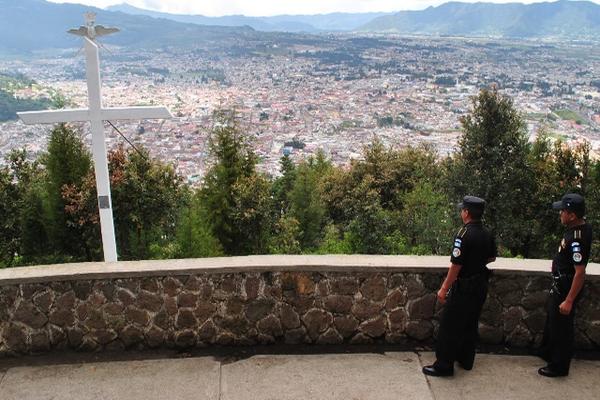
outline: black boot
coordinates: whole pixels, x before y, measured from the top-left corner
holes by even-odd
[[[422,372],[426,375],[430,376],[443,377],[453,376],[454,371],[452,366],[448,367],[446,366],[442,366],[437,362],[431,365],[423,367]]]
[[[550,367],[550,366],[546,366],[539,369],[538,372],[542,376],[554,378],[555,377],[563,377],[568,375],[568,371],[564,371],[556,370]]]

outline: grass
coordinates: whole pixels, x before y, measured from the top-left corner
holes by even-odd
[[[581,124],[585,124],[585,120],[576,112],[572,110],[566,109],[561,109],[559,110],[555,110],[554,113],[562,119],[565,120],[569,120],[574,121],[578,124],[583,125]]]

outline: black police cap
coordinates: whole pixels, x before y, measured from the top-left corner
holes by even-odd
[[[471,209],[478,209],[483,210],[485,206],[485,200],[478,197],[472,196],[465,196],[462,202],[458,204],[458,207],[462,209],[462,208]]]
[[[561,200],[553,203],[551,207],[555,210],[568,210],[568,211],[585,213],[585,202],[584,198],[580,195],[575,193],[570,193],[563,196]]]

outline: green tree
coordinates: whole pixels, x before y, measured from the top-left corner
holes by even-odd
[[[523,237],[523,256],[545,258],[549,257],[555,249],[560,232],[560,225],[557,214],[550,206],[552,201],[562,196],[552,145],[545,130],[541,130],[532,145],[528,161],[534,179],[533,184],[534,194],[529,202],[523,205],[527,210],[529,225],[529,234]]]
[[[189,258],[214,257],[223,255],[223,250],[218,240],[213,235],[206,209],[203,204],[202,199],[196,192],[187,202],[186,206],[182,207],[176,228],[176,236],[177,250],[175,256],[179,258]]]
[[[347,228],[345,240],[348,240],[353,252],[363,254],[386,254],[389,250],[387,244],[386,238],[392,234],[397,218],[390,210],[384,210],[380,203],[380,198],[377,192],[373,187],[372,177],[367,177],[358,186],[354,188],[353,193],[355,199],[360,199],[356,206],[359,211],[350,222]]]
[[[44,210],[44,201],[46,197],[45,186],[46,176],[45,172],[37,161],[29,161],[27,152],[23,150],[13,150],[8,156],[10,180],[13,188],[9,188],[14,196],[10,204],[6,204],[7,210],[13,208],[14,214],[7,216],[6,222],[15,236],[10,240],[14,246],[11,250],[17,249],[17,261],[18,265],[42,263],[45,258],[48,262],[60,261],[61,256],[56,254],[50,245],[46,228],[46,220]],[[51,253],[54,257],[48,258]]]
[[[274,233],[271,239],[270,253],[275,254],[297,254],[301,253],[301,247],[299,238],[301,237],[300,224],[295,218],[287,215],[282,215],[275,225]]]
[[[485,217],[487,224],[496,235],[500,243],[515,255],[523,253],[524,237],[529,236],[527,207],[533,196],[533,175],[528,167],[528,137],[522,117],[515,108],[511,99],[498,93],[496,88],[482,90],[473,100],[473,108],[470,114],[462,118],[463,135],[459,142],[459,148],[450,165],[451,169],[449,176],[451,198],[456,201],[468,194],[484,198],[487,202]]]
[[[323,239],[319,246],[315,251],[316,254],[352,254],[352,247],[350,241],[350,237],[333,224],[330,223],[325,226]]]
[[[594,228],[600,226],[600,161],[596,160],[591,165],[588,189],[586,195],[586,199],[587,219],[592,225]],[[592,246],[591,259],[595,262],[600,262],[600,240],[596,234],[593,239]]]
[[[256,251],[263,251],[266,244],[262,242],[272,220],[270,211],[266,216],[268,200],[271,196],[269,185],[265,185],[266,179],[257,175],[256,168],[257,158],[250,145],[249,138],[237,126],[233,113],[222,111],[215,115],[215,121],[210,140],[210,153],[212,160],[212,165],[206,174],[200,195],[205,206],[212,231],[221,244],[225,253],[229,255],[249,254],[256,245]]]
[[[352,170],[353,178],[357,183],[369,176],[372,183],[372,187],[379,194],[381,206],[385,209],[399,210],[403,207],[401,199],[403,195],[412,190],[416,183],[424,179],[435,180],[439,179],[440,171],[437,167],[437,157],[434,151],[426,146],[414,147],[410,146],[399,150],[385,147],[381,141],[375,139],[373,143],[364,149],[364,161],[354,162]]]
[[[80,186],[83,180],[91,170],[92,163],[90,154],[86,148],[79,134],[64,124],[60,124],[53,129],[49,141],[47,153],[41,160],[46,170],[46,202],[45,206],[46,220],[46,228],[53,248],[57,253],[77,257],[83,256],[78,231],[66,223],[65,202],[63,198],[63,189],[69,185]]]
[[[20,201],[17,186],[8,167],[2,167],[0,170],[0,222],[0,260],[0,267],[12,266],[15,256],[19,254],[21,233],[19,219],[20,212],[18,208]]]
[[[323,199],[330,217],[336,224],[345,227],[355,218],[363,212],[362,205],[364,189],[358,189],[365,184],[376,193],[380,207],[386,211],[397,212],[403,209],[403,196],[412,190],[416,184],[422,181],[427,181],[434,185],[440,185],[443,171],[438,162],[436,154],[428,147],[409,147],[398,150],[386,148],[380,141],[376,140],[364,149],[364,160],[353,161],[348,172],[336,167],[323,177]]]
[[[271,194],[271,183],[264,175],[255,173],[249,176],[238,179],[232,188],[233,207],[232,212],[232,225],[234,234],[238,241],[236,244],[237,254],[265,254],[269,252],[269,248],[270,236],[274,218],[272,212],[273,208]]]
[[[534,179],[532,186],[534,193],[532,200],[522,206],[527,210],[529,224],[523,230],[530,233],[523,237],[522,254],[527,257],[546,258],[552,255],[564,229],[559,222],[558,213],[550,208],[551,202],[561,198],[566,192],[576,192],[587,196],[587,190],[595,186],[589,184],[591,177],[589,151],[589,144],[583,143],[570,146],[557,140],[552,144],[545,130],[541,130],[531,147],[528,162],[530,170]],[[590,194],[590,200],[594,196]]]
[[[417,184],[412,191],[406,194],[403,198],[404,207],[400,215],[401,230],[406,238],[409,247],[417,250],[409,252],[433,254],[445,254],[449,251],[454,220],[447,196],[439,189],[429,182],[423,181]]]
[[[320,177],[323,176],[330,167],[329,163],[325,158],[323,153],[318,153],[316,157],[311,157],[297,166],[293,188],[290,194],[290,215],[299,222],[300,242],[302,248],[307,249],[317,247],[322,235],[322,230],[326,222],[326,210],[322,199],[321,192]]]
[[[560,141],[556,141],[554,145],[553,157],[555,162],[555,166],[557,177],[559,178],[558,185],[563,193],[571,192],[576,192],[585,195],[589,180],[591,160],[590,159],[590,144],[586,142],[581,143],[570,146]]]
[[[147,150],[141,148],[139,153],[133,149],[126,151],[122,146],[109,153],[109,166],[111,177],[111,188],[117,240],[117,248],[122,259],[144,259],[150,257],[150,248],[154,246],[166,246],[175,240],[175,223],[179,215],[183,192],[181,177],[176,174],[173,167],[150,157]]]
[[[184,190],[181,178],[177,175],[172,167],[150,157],[147,151],[143,148],[138,151],[126,150],[122,145],[108,153],[110,183],[117,248],[120,260],[175,257],[176,224],[183,202]],[[99,218],[95,177],[91,171],[79,184],[65,185],[62,193],[65,204],[66,222],[69,228],[78,231],[80,245],[84,248],[87,260],[97,260],[102,258]]]
[[[289,211],[290,205],[290,195],[292,191],[296,177],[296,169],[294,164],[289,155],[285,155],[280,160],[280,170],[282,175],[273,182],[273,197],[275,206],[280,215]]]
[[[62,196],[65,204],[65,211],[66,215],[65,222],[69,228],[77,232],[79,238],[79,242],[85,253],[85,259],[88,261],[97,261],[102,260],[102,248],[99,213],[98,209],[96,183],[94,174],[90,171],[86,177],[78,184],[72,184],[63,186]]]

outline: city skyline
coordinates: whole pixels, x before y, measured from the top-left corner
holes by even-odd
[[[431,6],[438,6],[448,2],[448,0],[407,0],[400,4],[393,0],[355,0],[351,2],[347,0],[312,0],[279,2],[271,0],[256,0],[250,3],[237,0],[208,1],[198,2],[191,0],[47,0],[54,3],[73,3],[89,5],[102,8],[117,4],[126,3],[132,6],[145,9],[176,14],[194,14],[208,16],[242,15],[249,16],[262,16],[312,14],[324,14],[338,12],[354,13],[375,12],[395,12],[409,10],[421,10]],[[524,0],[520,1],[508,0],[486,0],[487,3],[519,3],[526,4],[548,2],[537,0]],[[461,2],[472,3],[480,2],[476,0],[461,0]],[[586,0],[595,3],[600,5],[600,0]]]

